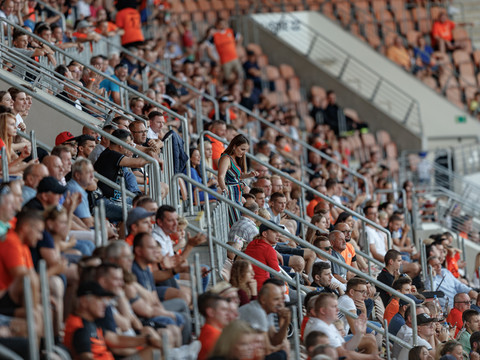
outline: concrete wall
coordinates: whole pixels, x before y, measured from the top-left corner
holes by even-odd
[[[368,123],[372,131],[380,130],[380,129],[388,131],[400,149],[421,149],[422,145],[421,139],[396,121],[392,119],[386,114],[361,97],[355,92],[341,83],[333,77],[296,50],[286,45],[276,36],[260,27],[257,27],[258,31],[258,36],[259,44],[262,48],[264,53],[269,54],[269,63],[277,66],[283,63],[287,63],[293,67],[297,76],[300,78],[302,86],[308,89],[314,85],[321,86],[326,89],[331,89],[336,92],[339,105],[346,107],[355,109],[362,120]],[[254,24],[249,22],[250,26],[247,28],[251,31],[248,35],[250,39],[254,39]]]

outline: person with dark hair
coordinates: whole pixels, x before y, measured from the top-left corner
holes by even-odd
[[[201,349],[198,355],[198,360],[203,360],[207,359],[209,354],[213,349],[222,332],[222,329],[228,325],[229,321],[229,306],[227,301],[219,295],[209,292],[207,292],[200,295],[198,299],[198,307],[200,312],[205,318],[205,323],[198,338],[202,345]]]
[[[463,347],[464,350],[469,354],[471,350],[471,338],[472,334],[480,330],[480,313],[475,310],[468,309],[463,312],[462,317],[463,325],[463,329],[457,334],[456,338]]]
[[[108,94],[110,100],[114,102],[119,105],[121,105],[120,90],[120,86],[108,79],[104,79],[100,84],[100,89],[105,89],[106,94]],[[119,64],[115,66],[114,72],[113,79],[121,83],[126,81],[128,76],[128,66],[125,64]]]
[[[166,121],[165,116],[165,114],[159,111],[153,111],[149,113],[148,118],[150,126],[147,132],[147,138],[152,139],[162,139],[164,135],[163,129]]]
[[[431,360],[433,359],[430,354],[428,348],[424,346],[416,346],[411,349],[410,350],[408,354],[408,360]]]
[[[272,278],[266,281],[261,288],[258,295],[258,299],[250,302],[239,309],[240,319],[247,322],[253,329],[264,334],[268,339],[272,346],[282,345],[282,350],[276,352],[271,354],[267,354],[266,359],[286,359],[286,351],[288,354],[289,345],[286,337],[291,318],[291,310],[285,307],[283,290],[284,286],[284,282],[279,279]],[[272,324],[267,315],[272,313],[276,313],[278,317],[278,328]]]
[[[470,309],[471,300],[468,294],[464,292],[459,292],[454,296],[453,301],[453,307],[450,311],[448,315],[446,320],[451,326],[456,328],[455,338],[464,325],[463,323],[464,315],[463,317],[464,312]]]
[[[231,142],[220,158],[218,169],[218,179],[219,189],[222,191],[223,195],[229,197],[231,201],[235,202],[241,206],[242,202],[243,184],[240,182],[244,179],[257,176],[257,171],[252,171],[247,173],[246,153],[249,147],[249,141],[244,135],[237,135]],[[229,206],[229,220],[230,226],[241,218],[239,210]]]
[[[77,146],[78,150],[77,155],[77,160],[79,157],[88,158],[91,153],[94,149],[96,145],[95,140],[95,138],[89,135],[82,135],[77,137]]]
[[[100,143],[98,143],[88,157],[92,164],[96,164],[95,163],[102,152],[109,146],[110,142],[110,140],[103,136],[102,136],[100,140]],[[104,131],[110,134],[115,130],[117,129],[116,125],[112,124],[108,124],[110,125],[106,125],[101,129]]]
[[[94,165],[96,171],[110,180],[118,184],[123,176],[124,177],[123,167],[127,167],[138,168],[144,166],[148,161],[140,157],[134,158],[128,156],[129,151],[121,145],[110,142],[109,146],[101,153]],[[99,187],[108,201],[119,202],[121,201],[121,192],[116,190],[102,182],[99,182]],[[112,136],[129,144],[133,144],[133,141],[129,131],[120,129],[113,131]]]
[[[411,278],[404,274],[401,274],[400,277],[395,280],[392,285],[393,289],[405,295],[411,293],[411,288],[412,282]],[[398,313],[400,305],[399,304],[400,299],[396,296],[392,296],[388,304],[385,309],[384,316],[384,320],[387,320],[388,325],[397,312]],[[420,303],[420,301],[416,301],[416,303]]]
[[[312,271],[312,275],[313,281],[309,286],[316,288],[317,291],[324,292],[334,293],[335,295],[340,296],[344,294],[344,292],[339,283],[340,282],[332,282],[333,277],[331,269],[331,266],[329,262],[319,261],[313,264]]]
[[[480,354],[480,331],[475,331],[470,337],[470,342],[471,354],[475,353],[475,355],[479,356]],[[473,355],[470,359],[474,359]]]
[[[377,277],[377,280],[381,282],[390,287],[391,287],[396,277],[399,275],[402,262],[401,254],[397,250],[391,249],[385,254],[384,260],[385,266]],[[376,286],[376,291],[380,292],[380,297],[385,307],[387,306],[390,298],[390,294],[384,290]]]

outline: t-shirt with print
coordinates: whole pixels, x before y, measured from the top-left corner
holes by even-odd
[[[136,9],[132,8],[125,8],[117,12],[116,19],[116,25],[124,30],[124,34],[122,35],[121,42],[122,46],[131,43],[140,42],[144,42],[144,37],[141,26],[141,18],[140,14]]]
[[[124,155],[116,151],[106,148],[100,155],[94,165],[95,170],[100,174],[104,176],[115,183],[120,184],[120,178],[123,177],[123,171],[120,165],[120,161],[123,159]],[[102,192],[105,197],[112,200],[117,201],[121,201],[121,191],[114,189],[107,185],[102,182],[99,182],[98,185]]]

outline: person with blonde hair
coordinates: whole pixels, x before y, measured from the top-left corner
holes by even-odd
[[[243,360],[256,358],[255,355],[255,348],[252,343],[256,335],[252,328],[245,322],[241,320],[235,320],[224,328],[213,350],[212,350],[210,358],[214,358],[228,360]]]

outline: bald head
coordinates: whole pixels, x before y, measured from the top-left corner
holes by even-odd
[[[47,168],[49,173],[49,175],[53,177],[59,181],[61,181],[61,180],[63,176],[63,165],[61,160],[58,156],[52,155],[48,155],[50,156],[45,156],[42,162]]]
[[[27,167],[24,172],[23,176],[24,184],[29,187],[35,189],[37,189],[39,182],[45,177],[49,175],[49,172],[47,167],[43,164],[32,164]]]

